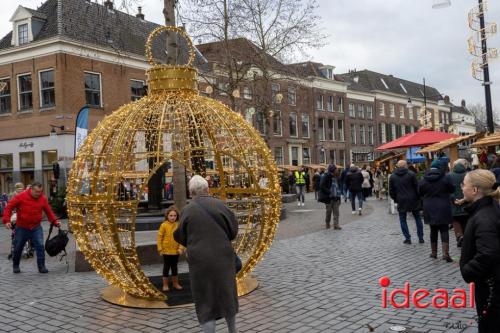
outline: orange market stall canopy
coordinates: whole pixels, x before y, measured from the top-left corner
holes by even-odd
[[[376,149],[380,151],[383,150],[388,150],[405,148],[426,146],[449,139],[458,137],[458,135],[444,132],[436,131],[429,129],[422,129],[414,133],[410,133],[397,139],[380,146]]]
[[[484,133],[481,132],[449,139],[430,145],[416,152],[423,155],[434,153],[448,149],[449,151],[448,157],[450,158],[450,163],[452,163],[459,158],[458,153],[458,146],[461,144],[471,145],[475,140],[484,136]]]

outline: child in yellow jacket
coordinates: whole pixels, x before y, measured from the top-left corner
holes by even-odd
[[[157,239],[157,244],[158,252],[162,255],[164,260],[163,275],[163,291],[169,291],[168,283],[169,271],[171,268],[172,274],[172,282],[174,289],[181,291],[182,287],[179,283],[178,276],[178,262],[179,256],[183,251],[183,247],[173,239],[173,232],[178,228],[179,212],[175,206],[170,206],[165,213],[165,220],[160,226]]]

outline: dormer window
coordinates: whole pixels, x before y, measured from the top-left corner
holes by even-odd
[[[334,79],[334,74],[333,72],[335,67],[333,66],[322,66],[324,67],[320,67],[320,70],[324,76],[325,77],[328,79]]]
[[[18,27],[18,45],[22,45],[28,43],[28,24],[26,23],[22,24],[19,24]]]

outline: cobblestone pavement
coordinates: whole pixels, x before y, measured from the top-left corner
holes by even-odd
[[[341,205],[341,231],[324,230],[324,210],[321,204],[313,203],[310,194],[305,207],[288,204],[288,217],[280,225],[277,238],[254,274],[260,281],[260,288],[240,300],[240,312],[236,318],[240,332],[369,332],[368,324],[378,332],[386,332],[391,325],[403,325],[411,332],[477,332],[471,325],[474,314],[473,309],[394,309],[381,307],[381,289],[377,280],[384,275],[391,277],[391,287],[402,288],[405,281],[411,282],[411,288],[444,289],[466,288],[456,263],[451,264],[429,258],[429,243],[404,245],[396,215],[388,215],[387,201],[368,200],[364,216],[351,216],[348,205]],[[193,307],[159,310],[130,309],[109,304],[100,299],[100,291],[107,283],[94,273],[66,273],[66,265],[53,258],[48,259],[49,274],[40,275],[36,272],[34,258],[22,262],[22,274],[12,275],[11,264],[6,258],[9,240],[8,233],[3,230],[0,235],[0,332],[130,332],[200,332]],[[157,274],[161,271],[159,266],[147,266],[144,271]],[[460,253],[452,243],[451,255],[457,260]],[[413,220],[408,219],[412,235],[416,235]],[[460,329],[446,329],[451,324],[463,327]],[[224,323],[218,322],[220,331],[225,332]],[[187,268],[182,264],[181,271]]]

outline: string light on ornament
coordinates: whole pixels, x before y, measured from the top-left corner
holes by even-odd
[[[103,120],[92,130],[79,151],[69,176],[67,200],[70,225],[80,249],[91,266],[112,285],[137,298],[154,301],[165,300],[165,295],[152,285],[141,269],[136,249],[135,234],[135,224],[140,194],[145,191],[150,177],[162,166],[174,160],[184,165],[188,173],[219,176],[219,187],[209,189],[211,194],[225,201],[236,214],[239,224],[239,233],[233,245],[243,262],[243,267],[237,277],[239,288],[269,248],[274,237],[281,210],[281,192],[276,165],[269,149],[257,131],[240,115],[218,101],[199,95],[197,88],[197,71],[191,67],[194,57],[194,49],[190,39],[183,30],[173,27],[159,27],[149,35],[146,46],[146,55],[152,67],[147,72],[149,94],[141,99],[124,105]],[[161,31],[175,31],[186,39],[189,50],[189,62],[185,65],[162,65],[154,61],[152,49],[153,40]],[[138,195],[133,198],[122,198],[119,191],[122,179],[138,187]],[[257,182],[261,176],[268,179],[267,188],[261,188]],[[214,91],[209,85],[205,90],[208,95]]]

